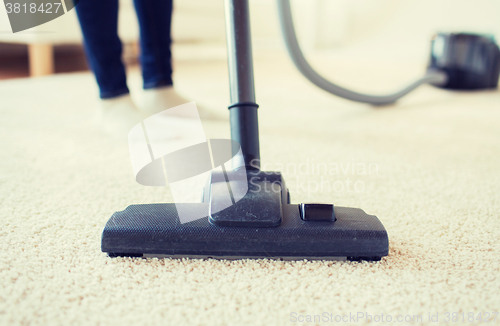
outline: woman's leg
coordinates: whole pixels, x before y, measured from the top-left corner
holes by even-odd
[[[134,0],[140,28],[141,61],[145,92],[142,95],[142,99],[139,104],[141,109],[147,113],[152,114],[189,102],[177,93],[173,87],[172,74],[171,35],[172,0]],[[198,116],[187,113],[181,116],[189,118],[198,118]],[[208,114],[199,109],[201,117],[208,117]]]
[[[115,97],[129,93],[126,82],[126,78],[125,69],[121,59],[122,49],[122,45],[117,33],[118,15],[118,0],[85,0],[79,2],[76,8],[77,15],[80,22],[84,40],[84,44],[89,64],[95,75],[100,91],[100,97],[106,99]]]
[[[144,89],[149,89],[172,85],[172,76],[171,53],[170,49],[171,41],[171,33],[172,0],[134,0],[140,28],[141,61],[144,84]]]
[[[126,83],[126,75],[125,68],[121,59],[122,45],[118,35],[118,0],[85,0],[79,2],[75,9],[81,26],[87,58],[90,66],[95,75],[99,87],[101,100],[98,110],[101,126],[105,131],[122,139],[127,139],[127,135],[130,129],[145,117],[137,108],[133,102]]]

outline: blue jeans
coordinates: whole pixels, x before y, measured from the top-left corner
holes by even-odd
[[[118,15],[118,0],[81,0],[75,7],[82,31],[88,62],[95,75],[100,91],[100,98],[111,98],[129,93],[126,81],[125,68],[121,59],[122,45],[117,33]],[[172,85],[172,72],[170,47],[171,43],[170,32],[171,28],[172,0],[134,0],[134,4],[138,18],[140,30],[141,63],[144,87],[146,89]]]

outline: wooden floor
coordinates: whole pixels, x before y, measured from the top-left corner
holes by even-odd
[[[8,45],[0,43],[0,80],[29,77],[29,68],[28,51],[26,45]],[[57,46],[54,51],[55,71],[58,73],[84,71],[88,70],[88,68],[82,46]]]
[[[0,80],[29,77],[29,67],[28,46],[20,44],[12,44],[0,43]],[[59,45],[54,47],[54,59],[55,73],[63,73],[85,71],[89,70],[86,60],[84,50],[81,45]],[[123,60],[128,68],[138,67],[138,49],[133,42],[132,44],[123,44]]]

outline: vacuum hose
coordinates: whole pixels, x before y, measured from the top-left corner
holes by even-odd
[[[299,71],[311,82],[320,88],[330,93],[349,100],[377,105],[383,105],[392,103],[410,92],[422,84],[428,83],[438,85],[445,84],[448,78],[445,73],[437,71],[429,72],[420,79],[414,82],[403,89],[392,94],[386,95],[369,95],[351,91],[335,84],[327,80],[317,73],[309,64],[305,58],[300,48],[295,32],[291,11],[290,0],[277,0],[280,23],[285,43],[289,54],[293,62]]]

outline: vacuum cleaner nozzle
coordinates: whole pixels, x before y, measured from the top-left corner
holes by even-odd
[[[330,204],[290,204],[288,192],[280,173],[274,172],[249,171],[247,180],[249,190],[241,200],[223,210],[211,213],[212,209],[222,197],[217,194],[218,190],[237,187],[242,180],[228,182],[214,175],[205,189],[204,202],[185,204],[157,204],[131,205],[123,211],[114,213],[106,225],[102,237],[102,251],[112,256],[147,256],[230,259],[255,258],[286,259],[322,259],[379,260],[388,254],[388,240],[387,233],[378,218],[357,208],[335,207]],[[182,224],[176,211],[181,208],[184,213],[190,212],[195,216],[205,215],[206,217]],[[263,186],[272,184],[273,189]]]

